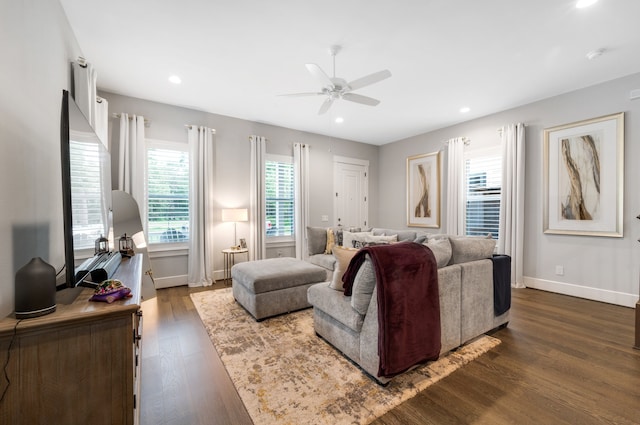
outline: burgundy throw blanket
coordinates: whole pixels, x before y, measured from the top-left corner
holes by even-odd
[[[370,255],[377,277],[378,323],[379,330],[378,349],[380,360],[378,376],[389,378],[405,371],[417,364],[438,359],[441,346],[441,333],[437,265],[435,258],[431,250],[424,245],[412,242],[386,245],[380,245],[362,248],[352,259],[343,277],[345,295],[350,296],[353,281],[366,253]]]

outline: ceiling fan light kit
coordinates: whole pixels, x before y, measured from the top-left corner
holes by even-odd
[[[329,53],[332,57],[333,61],[333,77],[329,77],[317,64],[309,63],[305,65],[310,74],[321,83],[321,88],[319,92],[310,92],[289,94],[284,96],[300,97],[301,96],[327,96],[317,113],[321,115],[327,112],[335,101],[341,99],[365,105],[372,106],[378,105],[380,101],[376,99],[351,92],[355,90],[368,86],[381,81],[387,78],[391,77],[391,72],[386,69],[349,82],[342,78],[336,77],[335,68],[335,58],[342,46],[334,45],[329,47]]]

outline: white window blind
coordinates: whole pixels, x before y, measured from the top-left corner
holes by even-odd
[[[189,158],[186,145],[183,149],[175,148],[157,147],[150,144],[147,149],[147,227],[149,243],[167,243],[186,242],[189,238]]]
[[[70,140],[69,144],[70,158],[70,168],[72,200],[72,222],[74,250],[86,249],[95,247],[95,240],[102,236],[106,236],[105,218],[103,213],[106,209],[101,194],[102,177],[101,172],[101,160],[99,146],[94,142],[86,142]]]
[[[490,232],[495,240],[499,238],[499,216],[500,212],[502,171],[501,158],[499,151],[493,150],[473,155],[468,155],[465,160],[466,203],[465,224],[465,234],[469,236],[485,236]]]
[[[267,238],[292,238],[294,234],[294,171],[291,157],[283,157],[269,156],[265,163],[265,201],[266,209],[265,213],[266,221],[266,234]]]

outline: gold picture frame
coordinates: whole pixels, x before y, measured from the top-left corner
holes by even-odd
[[[407,192],[406,196],[407,200],[407,226],[414,227],[440,228],[440,201],[441,197],[440,180],[440,152],[431,153],[418,155],[408,157],[406,162],[407,174]]]
[[[545,129],[544,133],[543,208],[543,233],[554,234],[611,237],[623,237],[623,193],[624,171],[624,112],[609,115]]]

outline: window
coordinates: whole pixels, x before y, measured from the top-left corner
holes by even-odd
[[[465,229],[465,234],[469,236],[483,236],[490,232],[495,240],[499,238],[499,222],[501,195],[502,171],[502,163],[499,149],[491,149],[466,154],[465,164],[466,198]]]
[[[105,212],[107,209],[102,194],[106,192],[101,189],[103,181],[102,173],[104,160],[101,156],[100,146],[95,142],[78,141],[72,139],[69,143],[72,202],[72,222],[74,250],[90,249],[95,247],[95,240],[102,236],[107,237]]]
[[[265,213],[266,221],[266,235],[267,239],[292,239],[294,235],[294,171],[292,158],[285,156],[268,155],[265,164],[265,201],[266,209]]]
[[[146,167],[147,185],[146,189],[147,201],[147,235],[150,243],[167,243],[186,242],[189,238],[189,157],[187,145],[147,141],[147,163]]]

